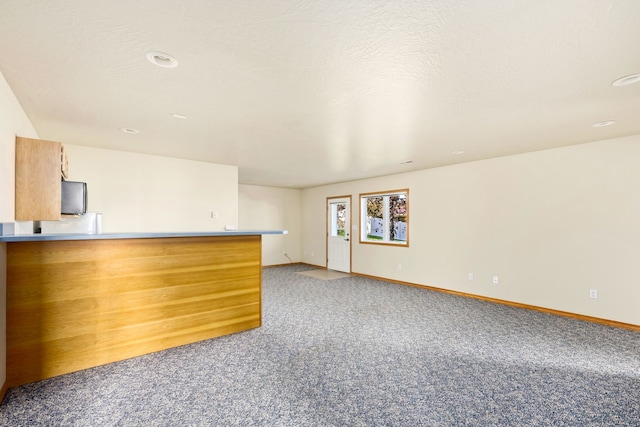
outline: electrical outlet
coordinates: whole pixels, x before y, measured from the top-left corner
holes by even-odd
[[[214,220],[218,219],[218,212],[216,212],[212,211],[211,214],[211,219],[215,219]]]
[[[493,276],[493,282],[494,284],[498,284],[499,282],[499,277],[497,276]]]
[[[598,295],[597,297],[597,290],[595,289],[590,289],[590,290],[589,294],[590,298],[595,299],[597,299]]]
[[[469,281],[473,281],[474,279],[474,274],[472,273],[468,273],[468,279]]]

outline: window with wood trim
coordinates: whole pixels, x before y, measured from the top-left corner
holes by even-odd
[[[360,243],[386,244],[395,245],[408,246],[409,238],[409,223],[408,219],[409,205],[409,189],[360,194],[360,210],[361,224]]]

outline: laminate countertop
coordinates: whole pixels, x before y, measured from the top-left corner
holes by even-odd
[[[226,236],[268,235],[288,234],[288,230],[236,230],[232,231],[185,232],[133,232],[113,233],[91,234],[69,234],[65,233],[37,234],[14,235],[0,236],[0,242],[18,242],[41,241],[61,241],[84,240],[101,240],[126,239],[162,238]]]

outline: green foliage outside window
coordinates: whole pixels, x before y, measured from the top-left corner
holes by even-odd
[[[363,243],[369,242],[408,245],[408,189],[389,192],[361,194],[361,216],[362,229],[360,241]]]

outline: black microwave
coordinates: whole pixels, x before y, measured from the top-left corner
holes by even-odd
[[[82,215],[86,213],[87,209],[87,184],[83,182],[67,181],[61,181],[62,185],[61,190],[61,214],[74,215]]]

